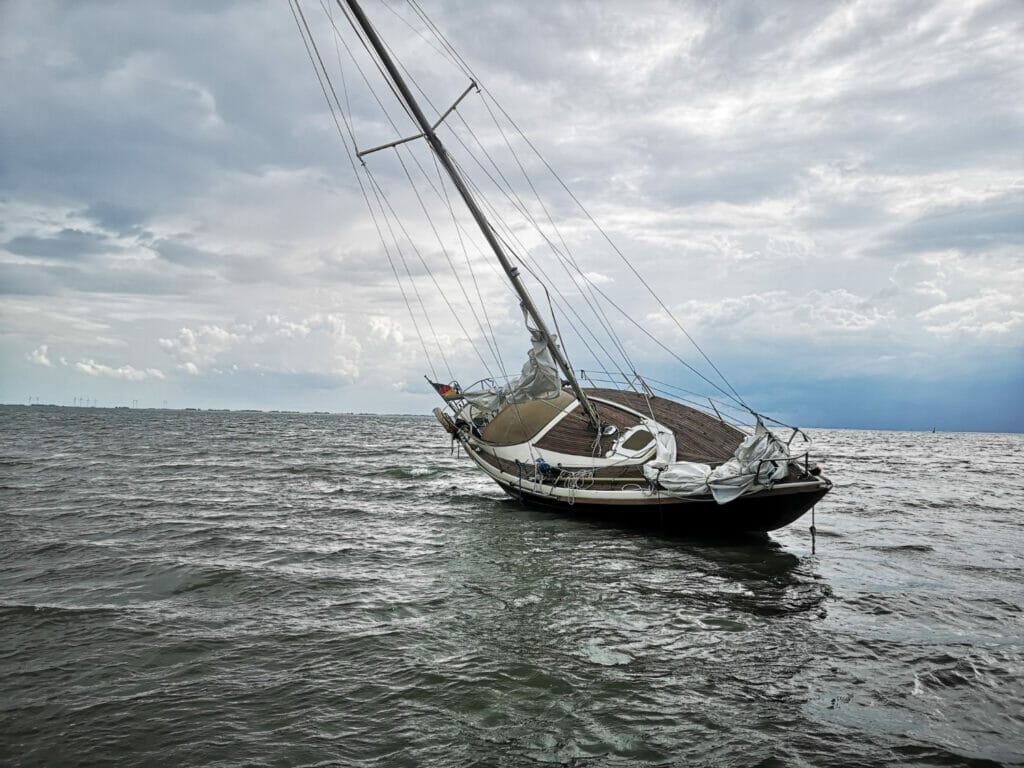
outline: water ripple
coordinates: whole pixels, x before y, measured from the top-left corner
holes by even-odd
[[[838,766],[894,764],[928,766],[1024,764],[1024,595],[1021,558],[1024,442],[1020,436],[821,431],[816,437],[838,488],[817,510],[818,553],[812,557],[805,520],[762,541],[696,541],[668,539],[520,508],[450,451],[447,438],[430,418],[6,407],[1,409],[0,482],[0,763],[9,764],[473,766],[794,765]]]

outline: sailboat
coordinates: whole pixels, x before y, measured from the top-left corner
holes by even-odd
[[[299,1],[290,0],[292,11],[339,131],[350,135],[349,158],[360,183],[390,262],[393,256],[378,220],[392,208],[366,165],[368,155],[419,141],[429,147],[445,197],[450,183],[520,305],[531,347],[520,373],[501,382],[491,378],[466,386],[427,379],[444,403],[433,414],[467,458],[513,499],[576,516],[600,516],[628,524],[692,534],[738,534],[770,532],[796,521],[826,495],[833,486],[810,457],[809,439],[804,431],[775,422],[748,407],[726,380],[713,386],[754,421],[745,429],[725,417],[712,398],[704,404],[658,393],[650,380],[628,364],[620,379],[598,381],[573,366],[570,355],[523,279],[523,248],[515,249],[509,231],[501,228],[476,187],[442,141],[441,128],[468,95],[481,90],[475,78],[447,111],[428,117],[409,83],[410,78],[357,0],[336,0],[337,6],[367,53],[388,90],[415,125],[416,134],[361,150]],[[437,34],[444,53],[454,50],[413,0],[408,3]],[[663,310],[670,315],[668,306],[651,290]],[[553,306],[549,317],[558,322]]]

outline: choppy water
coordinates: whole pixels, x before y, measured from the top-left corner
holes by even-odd
[[[812,557],[806,519],[762,542],[673,541],[518,508],[448,450],[447,439],[430,418],[3,407],[0,421],[0,764],[479,766],[546,765],[979,765],[1024,763],[1024,436],[820,431],[814,436],[837,490],[818,507],[818,554]]]

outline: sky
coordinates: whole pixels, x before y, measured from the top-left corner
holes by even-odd
[[[766,414],[811,427],[1024,431],[1024,8],[1018,1],[838,2],[535,1],[418,0],[421,7],[620,250],[616,253],[491,101],[471,92],[439,132],[499,215],[512,220],[511,206],[469,154],[475,140],[500,162],[516,194],[539,193],[525,205],[542,224],[509,223],[523,258],[557,278],[567,304],[581,306],[588,282],[717,386],[727,388],[673,321],[675,317],[749,405]],[[150,3],[109,0],[8,0],[0,7],[0,402],[426,413],[438,402],[422,376],[462,382],[516,371],[529,347],[519,310],[462,211],[448,208],[436,181],[414,180],[433,218],[427,218],[397,159],[434,171],[422,141],[364,158],[408,228],[407,272],[389,262],[286,0]],[[405,1],[363,0],[366,11],[421,88],[432,119],[466,89],[469,76],[441,54],[444,47]],[[416,132],[390,101],[390,124],[330,27],[346,28],[340,10],[307,0],[301,2],[361,150]],[[715,393],[607,303],[604,311],[634,365],[654,382]],[[562,314],[559,330],[577,369],[603,365],[586,329],[600,331],[601,319]],[[581,270],[565,270],[544,239],[566,244]],[[365,74],[382,100],[392,98],[372,67]],[[633,269],[651,285],[661,304],[636,281]]]

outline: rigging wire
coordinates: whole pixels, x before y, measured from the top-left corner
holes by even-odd
[[[565,258],[560,252],[558,248],[542,230],[495,161],[457,109],[456,114],[504,183],[500,183],[456,132],[452,131],[453,135],[464,150],[515,210],[519,212],[533,227],[556,255],[560,265],[572,281],[576,282],[565,264]],[[627,368],[633,369],[632,365],[611,325],[602,322],[602,316],[585,294],[581,293],[581,298],[595,316],[599,324],[623,356]],[[490,204],[491,215],[496,218],[511,232],[511,228],[496,207]],[[453,158],[463,176],[472,182],[471,176]],[[615,367],[625,374],[612,355],[604,350]],[[574,263],[585,285],[589,285],[589,280]],[[515,238],[524,252],[530,252],[517,236]],[[476,184],[473,185],[479,196],[487,198]],[[584,346],[593,351],[581,336]],[[558,284],[547,278],[553,286]]]
[[[352,17],[348,9],[342,4],[341,0],[335,0],[356,36],[366,52],[369,59],[380,74],[383,80],[409,119],[415,123],[414,117],[393,84],[380,63],[373,54],[370,46],[359,26]],[[353,60],[377,103],[386,116],[389,122],[397,132],[397,126],[386,109],[353,56]],[[352,56],[352,54],[336,26],[335,33]],[[325,0],[321,0],[322,6]],[[333,26],[333,16],[331,20]]]
[[[466,74],[463,69],[451,56],[443,47],[439,48],[434,42],[419,29],[414,26],[387,2],[382,2],[383,6],[403,24],[415,34],[426,44],[430,47],[444,59],[455,65],[455,66],[461,73]]]
[[[353,154],[356,147],[354,133],[340,104],[307,21],[298,0],[289,0],[289,6],[300,33],[308,57],[316,75],[347,157],[384,249],[416,333],[424,352],[425,357],[433,375],[438,377],[411,304],[399,277],[390,252],[385,241],[377,216],[372,206],[361,177]],[[338,119],[339,112],[353,143],[350,147]],[[334,95],[334,103],[332,103],[330,94]],[[339,106],[335,113],[335,104]]]
[[[515,240],[522,252],[528,254],[530,250],[515,233],[513,229],[505,219],[504,215],[497,209],[480,187],[476,183],[457,159],[450,156],[454,165],[458,168],[463,177],[472,188],[475,194],[487,207],[493,220],[498,222],[505,230],[511,238]],[[488,178],[505,197],[515,210],[520,210],[510,195],[503,188],[459,137],[455,134],[460,143],[470,156],[477,164]],[[614,367],[621,369],[610,354],[600,345],[602,349],[613,363]],[[547,279],[555,290],[561,294],[557,287],[557,282]],[[582,343],[593,352],[588,343],[580,336]],[[598,344],[601,345],[596,336],[591,332]],[[515,251],[511,247],[509,251]],[[508,246],[507,240],[504,245]]]
[[[463,334],[479,357],[487,373],[492,376],[486,361],[477,346],[472,343],[472,338],[463,324],[458,312],[454,308],[423,255],[395,210],[388,197],[372,172],[366,167],[366,173],[386,204],[389,211],[403,233],[410,246],[416,254],[421,263]]]
[[[545,284],[545,280],[541,280],[534,272],[532,268],[518,255],[518,250],[510,244],[505,234],[492,228],[492,230],[503,246],[527,271],[541,286],[547,292]],[[594,339],[599,348],[614,362],[601,343],[600,339],[593,332],[585,323],[573,306],[562,298],[564,303],[559,303],[556,299],[554,303],[565,315],[565,309],[573,313],[583,326]],[[462,230],[479,255],[483,258],[484,264],[489,267],[492,273],[500,278],[505,278],[504,273],[500,272],[491,260],[486,259],[484,251],[478,242],[472,237],[470,232],[466,232]],[[471,180],[463,174],[466,179],[468,184],[474,188],[476,198],[487,208],[493,221],[501,221],[493,209],[475,186]],[[592,352],[594,351],[585,340],[577,325],[566,316],[566,320],[583,345]],[[502,371],[506,380],[510,378],[506,372]],[[554,290],[561,295],[558,290],[557,285],[553,285]],[[602,367],[602,371],[610,376],[612,375]],[[510,230],[508,234],[515,238],[514,234]],[[625,373],[620,370],[620,374],[625,377]],[[507,228],[507,225],[501,220],[502,224]],[[602,365],[599,361],[595,361],[598,365]],[[548,294],[549,302],[551,301],[550,294]],[[453,157],[453,162],[457,163]],[[518,245],[522,246],[521,241]]]
[[[474,269],[452,204],[444,177],[436,156],[432,156],[440,187],[444,193],[445,201],[449,211],[462,253],[465,257],[467,269],[472,280],[493,344],[492,350],[503,377],[509,377],[500,354],[500,350],[489,313]]]
[[[349,92],[341,58],[338,35],[333,35],[332,38],[336,55],[337,67],[342,86],[342,90],[345,101],[345,108],[341,113],[346,116],[346,126],[348,122],[347,115],[351,115],[352,111],[349,96]],[[331,27],[335,26],[330,4],[328,3],[326,8]],[[352,130],[351,135],[353,142],[353,146],[357,146],[354,134]]]
[[[573,200],[606,241],[667,315],[724,383],[734,398],[748,410],[753,411],[745,402],[730,382],[676,317],[654,289],[622,252],[593,216],[539,152],[529,139],[485,87],[481,85],[486,97],[490,97],[497,107],[515,128],[549,171]],[[598,287],[600,294],[607,296]],[[718,390],[725,392],[715,385]],[[686,365],[692,370],[692,366]]]
[[[492,354],[497,359],[494,348],[484,329],[462,281],[439,232],[406,165],[402,159],[399,148],[395,147],[395,153],[425,217],[452,272],[477,325]],[[488,365],[484,362],[488,375],[493,375]]]
[[[414,280],[403,252],[398,245],[398,239],[388,217],[389,212],[404,233],[407,240],[442,296],[448,305],[450,311],[457,321],[467,340],[480,358],[489,376],[493,375],[489,366],[473,342],[473,338],[467,331],[437,281],[424,257],[416,246],[401,220],[398,216],[378,181],[374,177],[372,187],[375,193],[379,195],[378,202],[392,232],[398,252],[421,305],[429,326],[443,358],[444,356],[443,347],[440,342],[440,337],[437,333],[430,318],[430,314],[427,310]],[[478,317],[472,303],[465,293],[465,289],[452,262],[427,208],[423,202],[416,185],[412,181],[408,169],[398,153],[398,149],[396,146],[396,155],[414,192],[419,200],[427,220],[434,232],[459,285],[472,311],[478,327],[487,344],[491,348],[491,342]],[[394,130],[398,131],[397,125],[375,92],[358,60],[342,35],[336,24],[334,24],[332,14],[328,13],[328,18],[334,31],[335,40],[340,42],[345,49],[350,59],[357,69],[363,81],[374,97],[375,101]],[[367,43],[360,33],[360,40],[376,66],[378,70],[388,83],[393,93],[398,99],[398,94],[383,70],[371,54]],[[440,199],[440,196],[423,167],[418,158],[410,152],[410,156],[419,171],[424,176]],[[338,5],[342,8],[348,22],[359,35],[360,31],[354,21],[339,1]],[[370,174],[368,166],[362,161],[363,173]],[[353,132],[350,127],[350,133],[352,140],[353,146],[357,146]],[[492,346],[492,353],[500,364],[500,360]],[[321,0],[321,6],[326,10],[323,0]],[[446,366],[449,370],[451,376],[451,370],[446,361]],[[382,199],[386,205],[379,203]],[[504,370],[503,366],[499,364],[499,368]],[[404,102],[400,101],[405,109]]]
[[[561,243],[565,258],[573,267],[592,298],[593,292],[590,278],[582,270],[573,256],[571,250],[523,164],[486,99],[481,99],[522,175],[544,213],[545,217]],[[609,323],[600,303],[595,300],[593,306],[589,300],[587,303],[627,364],[627,367],[635,373],[636,367]],[[560,263],[567,276],[571,279],[575,279],[564,262],[562,253],[546,236],[534,218],[530,216],[531,223],[548,243],[559,258]],[[473,133],[468,124],[463,120],[467,128]],[[516,198],[521,201],[517,193]]]
[[[448,373],[449,379],[454,379],[454,373],[448,361],[439,335],[434,327],[433,322],[420,293],[417,283],[413,277],[403,250],[391,222],[395,215],[375,178],[366,168],[366,173],[370,180],[374,195],[394,244],[397,252],[418,300],[423,310],[425,318],[434,340]],[[418,256],[415,245],[410,241],[411,246]],[[392,211],[390,216],[388,215],[388,210]],[[384,209],[387,202],[387,210]],[[423,261],[422,256],[419,261]]]
[[[458,52],[447,38],[421,8],[416,0],[408,0],[410,6],[460,65],[464,72],[479,85],[483,96],[491,100],[559,184],[639,281],[727,387],[733,399],[751,413],[757,415],[746,403],[721,371],[682,325],[665,303],[622,252],[607,233],[554,169],[524,132],[476,75],[473,69]],[[675,359],[680,360],[679,356],[674,354]],[[715,384],[716,389],[723,390]],[[692,370],[692,366],[686,365]]]
[[[591,336],[598,347],[618,371],[625,381],[629,381],[628,377],[594,332],[586,323],[558,287],[557,282],[552,280],[534,257],[530,255],[529,250],[471,178],[466,174],[461,165],[453,157],[453,162],[475,192],[478,199],[489,211],[492,220],[502,226],[504,234],[496,232],[506,249],[515,256],[516,260],[527,269],[537,282],[543,286],[549,284],[561,300],[563,305],[573,313]],[[566,314],[566,319],[584,346],[594,355],[594,350]],[[524,258],[529,259],[533,265],[533,269],[525,263]],[[515,248],[509,243],[509,239],[514,241],[519,247]],[[542,275],[543,280],[534,272],[534,268]]]
[[[508,376],[497,348],[497,344],[483,298],[468,256],[440,168],[436,156],[430,152],[439,181],[438,187],[434,185],[433,181],[409,146],[404,148],[438,199],[446,205],[456,225],[456,229],[470,273],[476,287],[482,310],[491,332],[490,337],[484,329],[474,306],[467,293],[458,271],[455,267],[426,207],[404,163],[402,163],[406,176],[414,190],[426,217],[437,238],[440,247],[445,256],[481,334],[488,346],[503,376]],[[387,43],[381,41],[395,63],[402,71],[405,77],[416,89],[435,112],[441,114],[429,96]],[[492,374],[488,367],[488,376]]]
[[[488,171],[468,146],[453,132],[460,144],[514,209],[520,213],[534,228],[556,256],[559,264],[572,282],[577,282],[565,263],[565,258],[558,248],[543,231],[498,165],[460,113],[457,112],[459,118],[482,152],[494,168],[499,177],[504,182],[504,186]],[[602,315],[585,294],[581,293],[581,297],[613,344],[623,357],[627,368],[633,368],[632,364],[614,330],[602,320]],[[576,267],[585,285],[589,285],[588,278]],[[496,208],[492,208],[497,216],[501,217]],[[619,367],[616,362],[614,367]]]
[[[506,372],[497,348],[496,337],[492,341],[493,331],[489,336],[481,322],[475,306],[469,296],[462,278],[449,253],[426,205],[423,200],[407,166],[401,157],[400,151],[404,149],[408,152],[416,167],[424,177],[432,190],[448,207],[453,219],[456,223],[456,232],[460,230],[446,190],[444,197],[439,193],[420,162],[407,147],[394,147],[396,154],[408,182],[433,233],[470,311],[483,339],[503,374]],[[486,304],[478,291],[483,311],[490,327],[490,321],[486,314]],[[493,376],[489,366],[478,351],[480,357],[489,376]],[[472,336],[463,329],[467,340],[475,347]],[[468,254],[463,252],[469,263]],[[462,243],[461,233],[458,237]],[[472,276],[472,268],[470,264],[470,271]]]
[[[463,147],[473,158],[495,185],[502,192],[512,205],[514,209],[518,209],[540,234],[541,236],[549,245],[558,258],[560,265],[569,277],[572,279],[572,275],[565,263],[565,258],[560,252],[558,248],[547,236],[529,211],[528,208],[508,181],[499,167],[473,132],[471,128],[462,117],[462,115],[455,110],[461,120],[489,160],[496,171],[505,183],[511,193],[511,197],[482,165],[469,148],[456,133],[452,133]],[[633,381],[618,365],[615,361],[614,356],[610,355],[604,348],[597,337],[586,323],[585,324],[575,311],[568,299],[557,289],[557,284],[540,268],[539,263],[534,260],[534,264],[544,275],[547,282],[551,284],[559,294],[562,299],[565,306],[572,308],[573,313],[580,319],[581,323],[588,331],[594,337],[595,341],[605,354],[608,356],[614,367],[618,369],[623,379],[627,384],[635,389]],[[586,295],[581,293],[582,297],[594,314],[600,324],[611,339],[614,345],[618,347],[626,362],[627,366],[635,373],[635,367],[629,357],[625,352],[624,348],[607,321],[602,312],[596,310]],[[435,112],[439,112],[436,106],[434,105],[429,96],[419,84],[417,80],[401,62],[400,58],[384,43],[385,47],[405,76],[419,92]],[[512,237],[518,241],[518,239],[511,228],[496,209],[489,205],[492,214],[492,218],[497,219],[506,229]],[[593,355],[593,350],[566,314],[566,319],[570,324],[576,334]],[[570,262],[576,269],[584,281],[584,285],[591,286],[591,281],[582,271],[573,259],[569,258]],[[472,303],[468,301],[468,296],[465,296],[465,289],[460,280],[457,272],[453,267],[453,272],[460,287],[463,291],[464,296],[472,309]],[[525,168],[520,164],[517,155],[516,160],[531,186],[534,190],[534,194],[539,198],[536,191],[525,172]],[[421,171],[427,179],[428,183],[433,186],[431,182],[416,159],[410,152],[411,156]],[[476,185],[473,185],[478,197],[487,202],[485,197]],[[545,285],[545,281],[539,279],[533,271],[528,269],[541,286]],[[465,179],[467,179],[472,185],[472,181],[460,166],[460,171]],[[519,241],[524,253],[529,253],[528,249]],[[424,211],[433,228],[433,223],[430,219],[429,215],[424,206]],[[474,316],[479,326],[483,334],[482,326],[480,326],[479,319],[474,312]],[[499,359],[499,366],[502,370],[503,374],[507,376],[502,365]],[[521,257],[516,256],[518,261],[526,266]],[[412,185],[412,181],[406,168],[406,175]],[[549,303],[551,303],[550,294],[545,287],[545,291],[548,295]],[[446,259],[449,256],[442,243],[442,250],[445,250]],[[546,213],[547,209],[543,206],[543,201],[539,200]],[[455,159],[449,155],[449,158],[455,163]],[[651,406],[648,401],[648,410],[651,411]],[[508,248],[509,252],[514,252],[514,249]],[[551,215],[548,213],[549,221]],[[495,119],[492,112],[492,119]],[[515,155],[514,150],[512,150],[514,157]],[[557,327],[557,317],[555,323]],[[416,196],[419,198],[418,191]],[[511,199],[514,195],[515,200]],[[450,258],[448,263],[451,265]],[[506,143],[509,143],[506,137]],[[493,223],[491,226],[493,232]],[[653,419],[653,410],[651,412]],[[420,200],[422,208],[423,204]],[[515,202],[518,201],[518,206]],[[507,241],[505,244],[508,247]],[[501,129],[499,124],[499,131]],[[486,333],[484,335],[486,339]]]
[[[434,233],[458,284],[471,311],[481,335],[485,340],[500,369],[504,372],[504,367],[481,322],[474,306],[468,296],[457,271],[430,215],[429,210],[423,201],[416,185],[412,180],[410,173],[399,153],[399,147],[395,147],[397,157],[418,200],[426,218]],[[358,26],[338,0],[338,4],[343,10],[350,25],[356,32],[367,53],[373,61],[378,71],[388,84],[392,92],[402,105],[408,115],[409,110],[404,103],[390,79],[370,51],[369,45]],[[410,158],[434,192],[437,197],[443,201],[442,195],[437,189],[419,160],[409,147],[401,147],[408,152]],[[342,43],[359,72],[368,88],[373,91],[372,86],[351,50],[335,26],[336,37],[340,38]],[[472,340],[472,336],[466,332],[460,321],[460,325],[467,339],[480,357],[489,376],[493,376],[489,366],[480,354]],[[394,130],[398,131],[397,126],[374,91],[374,99],[380,107]],[[390,53],[398,64],[408,76],[408,71],[389,49]],[[429,269],[417,249],[417,254],[424,263],[425,268]],[[363,167],[367,167],[364,160]]]
[[[748,411],[731,403],[707,397],[701,393],[690,390],[656,379],[645,377],[646,381],[650,382],[652,389],[667,394],[671,390],[672,396],[683,402],[688,403],[701,410],[708,411],[708,402],[717,410],[738,414],[745,417],[750,415]],[[699,399],[693,400],[680,395],[687,395]]]
[[[487,170],[454,129],[452,132],[459,143],[507,200],[514,210],[521,214],[543,238],[555,254],[563,270],[572,278],[572,275],[566,263],[571,265],[584,281],[584,287],[594,300],[588,299],[586,293],[580,295],[605,331],[630,370],[635,373],[635,367],[618,336],[612,331],[608,317],[601,308],[601,302],[597,301],[594,294],[598,294],[658,346],[689,370],[723,395],[738,404],[750,414],[757,415],[742,399],[724,375],[714,364],[655,292],[654,290],[627,259],[570,189],[485,86],[482,86],[483,102],[534,196],[537,199],[555,235],[561,241],[562,250],[547,235],[537,220],[530,212],[529,208],[505,176],[498,165],[458,110],[454,110],[485,156],[505,183],[505,188]],[[731,394],[709,379],[673,351],[630,316],[598,286],[587,277],[573,257],[562,232],[559,229],[527,173],[523,162],[518,155],[490,105],[492,102],[617,254],[729,389]],[[416,315],[399,277],[396,267],[370,199],[360,177],[351,152],[341,129],[334,105],[336,104],[354,149],[357,148],[354,130],[346,113],[352,113],[344,71],[340,64],[339,39],[388,121],[397,132],[397,126],[370,84],[360,64],[341,35],[331,13],[327,12],[336,36],[335,48],[347,110],[343,109],[324,65],[298,0],[288,0],[308,54],[330,109],[335,126],[344,145],[432,372],[435,372],[425,344],[425,340],[416,320]],[[487,325],[485,331],[438,231],[412,178],[409,169],[401,158],[397,147],[396,154],[461,289],[464,297],[473,311],[474,318],[503,375],[507,376],[496,346],[496,337],[462,234],[464,229],[459,225],[452,206],[448,191],[435,158],[433,158],[440,182],[440,193],[414,153],[408,153],[434,193],[448,206]],[[630,379],[615,361],[615,356],[601,345],[600,341],[565,296],[557,287],[516,234],[514,230],[452,156],[451,159],[457,165],[478,196],[489,209],[506,233],[519,244],[521,251],[508,247],[516,259],[543,286],[545,281],[552,285],[561,300],[553,300],[548,294],[552,309],[557,305],[578,338],[593,355],[594,350],[569,316],[570,311],[591,335],[603,353],[628,383]],[[370,181],[370,186],[377,200],[378,207],[392,235],[396,247],[450,375],[451,373],[440,339],[430,320],[430,315],[416,287],[416,282],[401,250],[397,235],[389,222],[393,217],[441,294],[461,329],[479,356],[489,375],[492,374],[485,360],[442,290],[429,267],[399,218],[379,182],[362,160],[363,169]],[[454,49],[432,21],[423,13],[416,0],[409,0],[410,5],[431,29],[447,50],[450,50],[453,55],[445,57],[465,74],[478,83],[479,80],[465,61]],[[371,53],[367,41],[341,2],[337,1],[350,25],[391,91],[397,97],[396,88]],[[543,281],[524,259],[529,259],[544,277]],[[408,115],[409,109],[399,97],[399,102]],[[410,75],[410,79],[421,94],[423,91]],[[418,31],[406,22],[406,24],[425,40],[428,40]],[[319,69],[314,61],[314,53],[321,66]],[[332,102],[328,92],[334,95],[334,104]],[[478,244],[470,237],[470,241],[479,248]],[[501,237],[507,248],[508,241]],[[606,370],[601,371],[607,375],[612,375]],[[390,11],[399,15],[388,5]],[[399,63],[408,76],[408,71]],[[485,261],[494,270],[492,263]],[[323,0],[320,5],[326,9]],[[437,52],[437,46],[430,45]],[[783,423],[770,418],[775,423]],[[554,318],[557,327],[557,317]]]
[[[749,411],[754,412],[739,398],[734,396],[710,379],[653,335],[612,300],[610,296],[598,286],[593,285],[593,289],[599,294],[631,323],[662,349],[671,355],[676,361],[710,386]],[[491,206],[492,215],[504,223],[499,213]],[[481,166],[493,183],[497,184],[491,175]],[[467,179],[469,178],[460,165],[460,170]],[[470,178],[470,183],[477,189],[475,185]]]
[[[457,109],[453,109],[454,113],[455,112],[471,134],[473,134],[475,140],[490,161],[495,170],[503,180],[511,193],[505,191],[501,186],[473,154],[471,150],[457,133],[453,132],[452,133],[465,150],[474,160],[488,176],[491,180],[505,196],[516,210],[517,208],[532,223],[534,227],[549,244],[559,257],[561,266],[569,275],[571,280],[572,277],[565,265],[561,261],[562,257],[557,248],[550,240],[536,222],[536,221],[529,212],[526,205],[514,190],[499,167],[490,156],[479,140],[472,131],[472,129],[464,119]],[[419,84],[415,77],[402,63],[400,59],[385,41],[384,45],[388,52],[392,57],[396,64],[402,71],[404,75],[414,87],[418,90],[420,94],[428,104],[435,112],[440,113],[440,112],[429,96]],[[621,345],[611,328],[602,323],[600,314],[591,305],[591,309],[606,332],[621,349]],[[489,210],[491,211],[492,219],[496,219],[500,221],[510,233],[512,230],[494,206],[489,206]],[[460,172],[465,180],[472,184],[472,180],[465,172],[452,155],[448,153],[449,159],[459,167]],[[624,380],[629,381],[629,379],[615,361],[613,357],[609,354],[609,358],[612,362],[614,367],[618,368],[623,375]],[[581,334],[577,333],[581,341],[593,354],[592,349]],[[482,191],[475,185],[473,184],[477,197],[484,198]],[[606,355],[608,354],[592,331],[590,331],[596,342],[599,344]],[[627,367],[632,367],[632,364],[624,354],[627,362]],[[519,240],[524,252],[528,250]],[[514,196],[518,202],[518,206],[511,196]],[[555,283],[545,276],[548,281],[555,285]],[[582,275],[582,271],[577,267],[577,271]],[[545,281],[537,281],[543,286]],[[563,300],[570,306],[567,301],[563,295]],[[494,229],[492,220],[491,226],[492,232]],[[590,330],[588,325],[584,324],[584,326]],[[587,301],[586,295],[582,297]],[[437,191],[435,187],[435,195]],[[420,169],[422,173],[422,167]],[[430,182],[428,177],[428,183]]]

